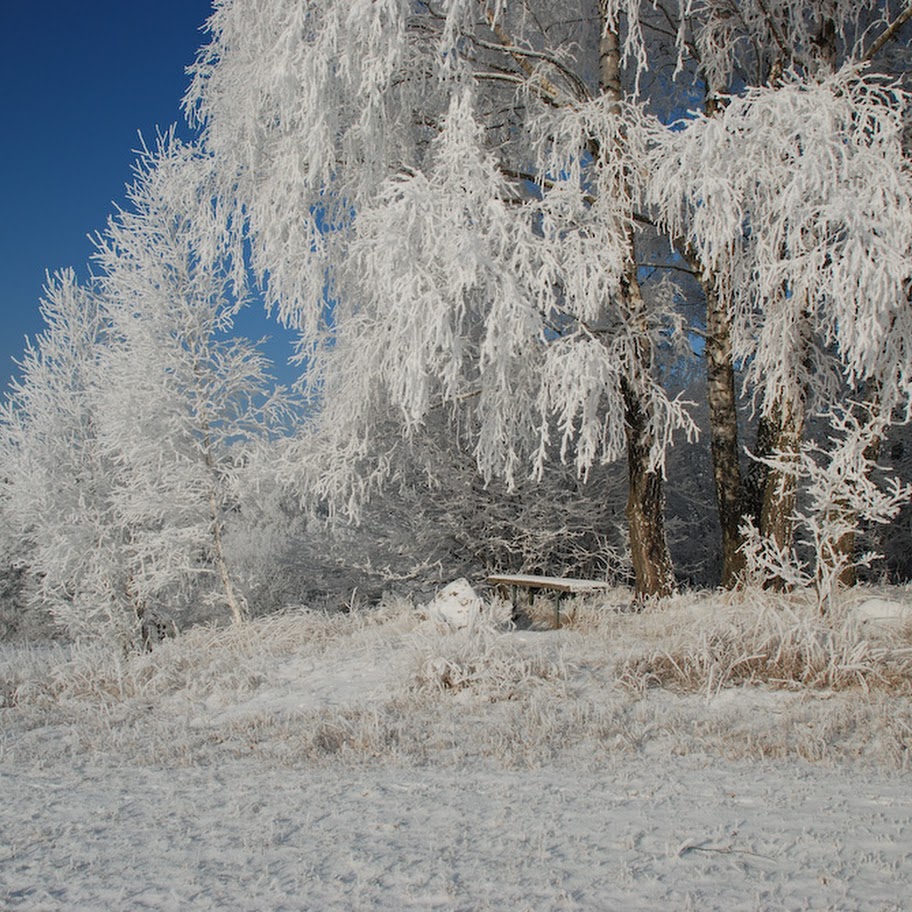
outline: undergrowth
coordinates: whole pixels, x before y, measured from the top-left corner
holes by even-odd
[[[658,625],[659,635],[631,647],[618,670],[618,679],[627,687],[639,692],[652,686],[711,695],[729,687],[760,684],[775,688],[820,690],[879,689],[902,694],[912,693],[912,624],[873,628],[861,620],[846,601],[823,616],[809,598],[776,596],[765,593],[747,593],[717,598],[715,605],[690,623],[668,623],[674,619],[654,610],[642,626]]]
[[[511,631],[500,626],[497,618],[499,606],[484,608],[477,621],[465,629],[441,632],[432,625],[425,625],[416,634],[413,647],[413,669],[409,688],[419,694],[470,692],[476,697],[493,702],[516,699],[538,684],[565,680],[570,672],[563,658],[548,654],[543,650],[528,650],[511,635]]]
[[[875,626],[861,622],[849,602],[821,618],[810,601],[752,593],[686,595],[669,604],[632,613],[625,591],[569,606],[563,630],[512,628],[503,604],[490,604],[468,629],[455,630],[435,623],[407,601],[388,601],[378,609],[333,615],[301,610],[233,627],[193,629],[145,654],[114,656],[83,647],[0,648],[4,727],[0,731],[0,759],[47,764],[95,752],[111,753],[133,762],[196,765],[227,755],[278,764],[361,762],[472,764],[525,767],[558,761],[578,770],[605,762],[612,754],[660,750],[680,754],[708,751],[745,759],[791,757],[826,762],[867,759],[904,768],[912,766],[912,634],[909,625]]]

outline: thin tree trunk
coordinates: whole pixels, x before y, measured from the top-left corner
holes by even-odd
[[[225,556],[223,544],[221,512],[218,506],[217,491],[218,477],[212,453],[208,419],[203,419],[205,463],[211,478],[213,486],[209,492],[209,506],[212,543],[212,557],[216,567],[233,623],[239,624],[249,620],[249,607],[244,597],[236,592]]]
[[[731,337],[731,320],[726,306],[719,295],[712,280],[693,251],[685,250],[685,257],[700,277],[706,304],[706,337],[705,354],[707,370],[707,400],[709,413],[710,441],[714,483],[721,529],[721,585],[726,588],[734,588],[743,573],[744,559],[740,550],[743,540],[740,530],[745,503],[741,466],[735,376]]]
[[[852,523],[853,529],[841,537],[834,545],[830,559],[832,567],[842,566],[838,581],[841,586],[851,587],[857,584],[856,545],[857,536],[860,531],[860,519],[855,511],[844,505],[843,516]],[[862,404],[868,412],[869,420],[873,421],[879,417],[881,409],[880,388],[878,382],[870,381],[866,387]],[[864,451],[864,457],[872,467],[880,456],[883,437],[879,434],[873,436]]]
[[[664,518],[665,504],[663,476],[651,463],[655,439],[650,420],[652,407],[643,381],[653,369],[645,305],[637,277],[634,239],[632,229],[629,233],[629,268],[622,284],[622,306],[629,331],[635,340],[627,369],[628,375],[622,380],[625,414],[629,490],[626,511],[637,598],[671,596],[675,588],[672,560],[668,549]],[[602,94],[619,107],[622,96],[620,72],[620,43],[617,31],[607,27],[606,5],[601,3],[602,33],[600,44],[600,87]],[[624,155],[623,148],[599,149],[601,155]],[[628,189],[623,187],[618,190],[624,194]]]
[[[743,542],[741,531],[745,498],[741,465],[734,363],[731,336],[731,317],[725,302],[718,293],[713,276],[702,264],[694,251],[688,248],[683,254],[699,277],[704,293],[706,312],[706,338],[705,353],[707,373],[707,399],[710,429],[710,445],[714,482],[721,532],[721,586],[732,589],[741,578],[744,568],[744,557],[740,549]],[[722,110],[717,93],[708,89],[705,101],[705,110],[708,117],[713,117]]]
[[[763,460],[772,456],[779,436],[778,420],[775,415],[761,415],[758,422],[752,454],[753,458],[749,464],[742,492],[742,511],[744,516],[750,518],[759,530],[761,524],[764,495],[770,470],[767,464]]]
[[[239,624],[249,619],[249,609],[245,599],[236,592],[228,568],[223,547],[221,525],[215,492],[211,491],[209,497],[210,515],[212,526],[213,550],[213,556],[233,622]]]
[[[711,452],[722,539],[722,564],[721,585],[729,589],[736,584],[744,569],[744,559],[741,552],[742,494],[737,411],[729,316],[714,289],[707,289],[707,338],[705,351],[707,363],[707,395],[709,410]]]

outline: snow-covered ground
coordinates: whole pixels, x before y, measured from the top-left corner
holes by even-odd
[[[323,616],[304,612],[255,622],[244,630],[196,629],[146,655],[125,659],[81,649],[0,647],[0,910],[656,910],[899,910],[912,908],[912,718],[908,680],[909,629],[872,629],[849,613],[828,627],[801,612],[729,602],[717,597],[683,599],[671,608],[637,615],[615,612],[610,601],[580,607],[564,630],[511,630],[497,610],[471,629],[457,629],[440,610],[422,613],[403,603],[356,615]],[[829,661],[794,668],[807,684],[775,678],[796,650],[806,657],[833,627]],[[726,657],[727,639],[769,638],[777,630],[778,666],[751,649],[735,660]]]

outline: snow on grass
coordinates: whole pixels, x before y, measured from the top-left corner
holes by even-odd
[[[642,626],[642,637],[655,643],[631,654],[622,670],[622,677],[631,687],[668,686],[686,690],[703,690],[709,695],[732,685],[765,683],[775,687],[820,689],[877,688],[908,694],[912,689],[912,625],[896,624],[891,632],[882,625],[865,623],[870,619],[847,603],[836,605],[825,615],[821,615],[810,598],[766,596],[758,603],[745,602],[744,597],[718,597],[715,604],[684,605],[670,611],[653,610]]]
[[[494,600],[460,629],[402,600],[345,615],[298,611],[231,628],[196,628],[144,655],[112,656],[82,647],[0,647],[0,788],[0,908],[13,910],[146,909],[442,909],[902,909],[912,888],[912,722],[908,626],[858,623],[857,598],[821,619],[810,605],[752,594],[688,596],[638,614],[628,612],[629,595],[621,591],[563,607],[564,629],[546,629],[553,612],[544,602],[533,608],[530,629],[513,629],[506,604]],[[909,593],[895,589],[888,597],[905,605]]]

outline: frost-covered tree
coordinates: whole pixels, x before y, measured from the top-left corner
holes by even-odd
[[[220,1],[209,23],[211,42],[200,54],[186,105],[220,174],[219,200],[226,204],[238,242],[249,236],[253,268],[265,285],[268,304],[300,331],[312,389],[321,393],[326,450],[317,484],[338,502],[356,500],[389,472],[390,452],[375,429],[392,416],[407,437],[420,432],[432,410],[443,409],[461,433],[468,433],[482,477],[514,481],[537,471],[556,453],[585,472],[598,461],[628,459],[630,547],[640,594],[668,594],[674,583],[664,530],[664,455],[676,429],[693,429],[683,405],[666,396],[655,371],[655,346],[669,313],[670,296],[645,293],[637,270],[638,212],[648,175],[635,165],[645,154],[639,76],[646,63],[644,37],[633,0],[546,2],[312,0]]]
[[[654,175],[650,196],[673,240],[698,271],[705,290],[712,448],[723,532],[724,580],[732,582],[739,570],[740,524],[751,515],[764,535],[786,548],[790,539],[797,473],[776,468],[799,458],[807,413],[828,409],[864,384],[886,389],[885,411],[908,402],[910,235],[908,100],[901,78],[909,72],[911,6],[874,0],[848,3],[835,0],[712,0],[668,15],[682,50],[681,67],[692,71],[703,96],[702,111],[657,134],[650,165]],[[742,471],[735,394],[735,363],[745,366],[743,382],[761,417],[751,479]]]
[[[479,579],[492,572],[559,573],[629,581],[630,569],[624,524],[624,475],[613,466],[594,468],[586,479],[579,479],[573,467],[553,459],[544,465],[542,478],[519,481],[511,490],[503,480],[483,481],[472,452],[454,432],[445,415],[438,411],[431,414],[420,437],[402,439],[398,422],[390,420],[385,429],[389,439],[390,474],[380,497],[360,497],[356,527],[347,521],[347,511],[332,510],[332,502],[318,498],[310,513],[326,516],[325,530],[332,533],[333,543],[306,549],[327,556],[332,550],[340,567],[361,576],[360,587],[382,588],[384,582],[403,588],[433,588],[461,575]],[[302,463],[312,465],[325,456],[325,441],[316,436],[309,438],[314,450],[305,452],[302,440],[290,441],[283,462],[291,468],[286,477],[294,478]]]
[[[912,495],[912,489],[891,475],[881,487],[874,479],[874,457],[887,423],[878,415],[860,420],[855,412],[865,410],[851,409],[830,416],[833,435],[826,448],[811,440],[803,442],[797,459],[791,453],[774,457],[770,460],[781,474],[795,474],[806,481],[805,503],[793,512],[800,543],[813,562],[802,561],[792,548],[769,537],[764,537],[752,522],[747,521],[745,553],[748,573],[763,580],[774,580],[788,586],[814,587],[821,612],[826,612],[838,584],[861,567],[866,567],[881,554],[870,552],[855,555],[853,548],[846,548],[846,538],[854,540],[860,517],[870,524],[885,525],[893,520]]]
[[[394,415],[408,436],[422,430],[432,409],[443,409],[470,440],[482,475],[513,481],[557,453],[584,473],[596,462],[627,456],[631,551],[640,593],[667,593],[673,584],[662,518],[664,456],[675,430],[693,430],[688,415],[660,384],[654,352],[677,298],[643,289],[642,252],[661,260],[656,243],[665,234],[665,266],[691,265],[705,292],[711,442],[723,538],[724,582],[737,578],[742,516],[755,512],[763,532],[784,543],[790,535],[794,475],[766,472],[751,505],[741,461],[735,364],[747,367],[742,381],[760,414],[764,452],[799,452],[807,410],[828,406],[864,381],[884,382],[903,402],[908,270],[908,157],[903,145],[906,101],[902,86],[883,78],[908,63],[909,6],[878,0],[709,0],[701,4],[623,0],[443,0],[439,3],[220,0],[186,100],[221,176],[220,194],[239,240],[248,230],[254,267],[280,316],[300,329],[312,387],[322,395],[326,448],[317,487],[352,506],[390,472],[390,451],[373,430]]]
[[[108,322],[96,293],[78,283],[73,271],[65,271],[49,279],[40,309],[46,327],[27,348],[0,414],[2,429],[0,462],[4,483],[4,516],[19,540],[17,560],[27,567],[32,608],[50,612],[72,637],[103,632],[119,640],[130,625],[129,597],[122,559],[125,542],[110,499],[115,468],[99,442],[97,393],[99,358],[108,338]]]
[[[19,540],[19,560],[27,569],[33,604],[52,613],[71,635],[107,639],[121,648],[138,645],[156,622],[180,623],[199,616],[200,603],[213,603],[240,622],[248,607],[226,557],[223,535],[239,500],[234,485],[246,444],[267,437],[286,404],[282,390],[272,390],[266,361],[256,346],[232,335],[232,318],[240,304],[228,291],[226,251],[209,243],[214,234],[207,222],[215,219],[206,158],[169,136],[141,156],[126,207],[115,214],[97,242],[99,274],[80,286],[71,270],[49,281],[42,312],[47,328],[27,350],[0,417],[3,513]]]
[[[109,339],[99,364],[105,380],[98,393],[98,443],[113,467],[110,503],[129,543],[127,566],[131,590],[139,606],[178,615],[196,600],[213,601],[225,606],[236,623],[246,617],[249,609],[226,557],[223,534],[237,500],[233,487],[244,445],[268,435],[283,406],[283,391],[271,389],[267,360],[253,343],[229,335],[239,303],[229,292],[224,250],[212,244],[208,222],[217,217],[212,207],[208,160],[169,135],[140,157],[126,207],[113,216],[97,242],[98,283],[109,326]]]

